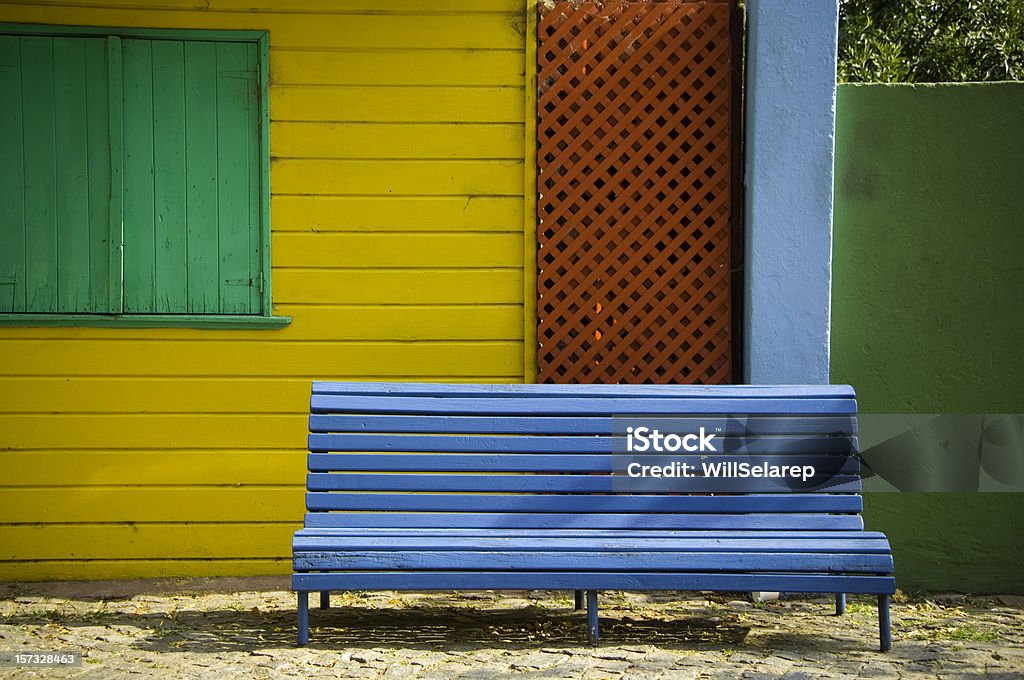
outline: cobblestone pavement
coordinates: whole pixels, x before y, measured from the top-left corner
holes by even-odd
[[[334,593],[329,612],[311,608],[311,645],[303,649],[295,646],[295,597],[283,589],[228,592],[124,593],[109,585],[0,585],[0,650],[79,651],[86,661],[80,668],[43,669],[22,667],[0,669],[0,677],[121,677],[128,674],[182,678],[373,677],[464,678],[775,678],[861,677],[1024,678],[1024,597],[898,596],[893,608],[894,650],[886,655],[877,651],[877,619],[873,598],[851,597],[846,616],[835,617],[831,599],[788,599],[754,606],[741,595],[687,593],[631,594],[601,593],[601,646],[585,646],[584,613],[572,611],[571,593],[548,592],[400,594],[390,593]]]

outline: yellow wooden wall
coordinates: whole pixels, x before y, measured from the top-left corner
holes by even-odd
[[[265,29],[270,30],[273,296],[275,313],[294,318],[284,330],[0,328],[0,580],[20,580],[288,573],[291,534],[302,519],[307,405],[311,379],[518,382],[524,379],[524,213],[530,175],[524,172],[525,13],[521,0],[115,0],[0,2],[0,22],[171,28]]]

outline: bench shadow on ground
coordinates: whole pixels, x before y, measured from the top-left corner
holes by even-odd
[[[327,611],[310,608],[311,650],[332,650],[378,647],[449,651],[586,646],[585,613],[529,605],[522,608],[408,607],[400,609],[352,607],[334,607]],[[296,645],[296,611],[208,610],[180,610],[173,613],[129,613],[114,611],[95,612],[84,616],[53,614],[12,616],[0,618],[0,623],[29,626],[56,623],[65,627],[84,626],[112,629],[116,638],[120,629],[142,629],[143,637],[127,643],[140,650],[163,653],[188,652],[250,652]],[[663,648],[692,649],[704,646],[734,646],[743,643],[750,628],[729,617],[714,615],[684,615],[677,618],[650,618],[617,613],[601,617],[601,645],[610,647],[629,644],[654,645]]]

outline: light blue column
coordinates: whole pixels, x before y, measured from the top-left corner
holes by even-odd
[[[832,224],[838,6],[836,0],[748,0],[745,155],[745,277],[744,380],[751,383],[828,383],[829,377]]]

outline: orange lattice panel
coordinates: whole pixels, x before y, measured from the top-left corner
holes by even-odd
[[[550,5],[540,2],[538,28],[538,381],[566,383],[729,383],[732,378],[731,210],[733,97],[730,3],[630,2],[560,2]]]

